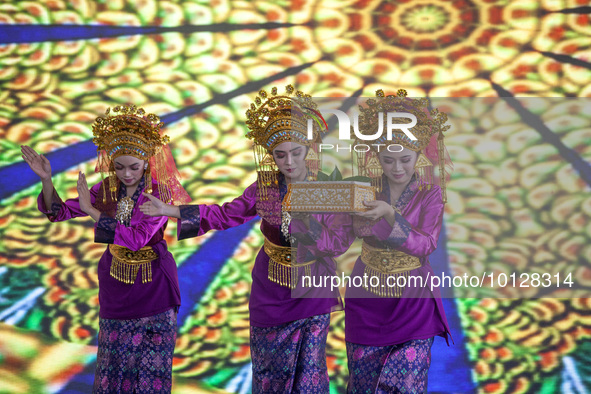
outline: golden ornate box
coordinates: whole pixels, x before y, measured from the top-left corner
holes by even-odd
[[[375,200],[375,188],[368,183],[355,181],[315,181],[313,182],[295,182],[288,185],[288,190],[283,202],[283,209],[295,212],[354,212],[365,211],[368,209],[363,205],[363,201],[371,201]]]

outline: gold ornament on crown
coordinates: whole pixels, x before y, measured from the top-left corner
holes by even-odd
[[[270,93],[264,90],[260,90],[258,95],[250,106],[246,113],[247,119],[246,124],[250,131],[245,136],[254,141],[253,148],[258,175],[259,198],[267,199],[267,188],[277,184],[277,176],[278,170],[272,155],[273,149],[283,142],[291,141],[308,147],[306,162],[310,180],[315,180],[319,169],[320,157],[317,144],[320,140],[320,133],[324,130],[323,120],[317,110],[317,105],[312,99],[310,95],[297,90],[291,85],[287,85],[284,94],[278,94],[277,87],[273,87]],[[311,118],[313,129],[313,137],[310,141],[307,137],[308,122]]]
[[[407,98],[407,90],[399,89],[396,95],[386,95],[382,89],[376,91],[376,97],[368,99],[363,106],[359,105],[358,131],[364,135],[375,135],[380,129],[380,115],[383,134],[375,140],[368,152],[359,152],[357,158],[360,175],[370,177],[373,185],[382,190],[382,168],[379,162],[377,148],[386,149],[390,145],[398,144],[419,154],[415,166],[416,175],[419,179],[419,189],[425,188],[430,189],[433,183],[434,169],[434,164],[438,164],[443,201],[446,202],[446,184],[444,133],[452,126],[447,124],[448,116],[437,109],[429,109],[430,101],[426,98]],[[386,128],[388,112],[404,112],[413,114],[417,120],[416,125],[408,129],[417,139],[413,140],[402,131],[398,129],[392,130],[392,140],[387,139]],[[425,149],[436,134],[437,136],[438,163],[432,163],[424,153]],[[408,118],[395,118],[391,121],[396,124],[411,123]],[[355,143],[364,143],[364,141],[358,138]]]
[[[133,105],[122,105],[107,109],[104,116],[98,117],[93,125],[93,141],[97,148],[98,159],[97,168],[101,173],[109,172],[109,188],[111,201],[117,201],[117,189],[118,183],[114,168],[114,161],[118,156],[128,155],[148,162],[151,158],[155,158],[155,165],[148,164],[144,172],[146,193],[152,193],[152,171],[157,171],[159,198],[167,203],[172,201],[172,196],[169,184],[172,184],[172,179],[167,173],[166,164],[162,147],[169,142],[169,137],[160,135],[161,129],[164,125],[155,114],[146,114],[144,110]],[[103,191],[103,203],[105,203],[107,194]],[[105,184],[103,177],[103,190]]]

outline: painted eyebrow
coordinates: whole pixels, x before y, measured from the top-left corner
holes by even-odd
[[[289,152],[293,152],[293,151],[302,149],[302,147],[297,147],[295,148],[290,150]],[[278,150],[274,151],[277,153],[286,153],[286,151]]]

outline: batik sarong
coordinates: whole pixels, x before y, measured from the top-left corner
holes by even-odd
[[[148,317],[128,320],[106,319],[100,319],[97,361],[94,384],[93,393],[170,393],[172,385],[172,359],[176,338],[177,324],[176,313],[173,308],[162,313]]]
[[[347,389],[348,394],[399,393],[427,393],[428,370],[431,360],[431,348],[433,341],[432,337],[427,339],[411,340],[398,345],[375,347],[346,342],[350,378]]]
[[[329,381],[327,369],[325,349],[330,320],[330,314],[324,314],[287,323],[283,325],[271,327],[259,327],[251,326],[251,353],[253,368],[253,377],[252,390],[253,394],[264,393],[284,393],[329,394]]]

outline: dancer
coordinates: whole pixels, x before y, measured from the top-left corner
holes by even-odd
[[[191,201],[178,181],[176,167],[167,145],[168,137],[159,135],[163,125],[155,115],[148,114],[132,105],[113,108],[113,114],[108,108],[105,116],[98,118],[93,126],[94,142],[97,146],[98,157],[97,172],[107,172],[110,176],[88,190],[85,174],[79,173],[77,188],[79,197],[62,201],[53,186],[50,161],[27,146],[21,147],[24,160],[41,179],[43,188],[38,200],[38,208],[53,222],[63,221],[78,217],[89,216],[95,220],[95,242],[109,244],[98,264],[99,294],[99,329],[97,361],[93,392],[98,393],[131,392],[170,393],[172,384],[172,359],[176,338],[177,323],[176,317],[180,301],[176,264],[163,238],[168,218],[156,218],[145,215],[137,207],[147,199],[141,192],[150,193],[169,202],[184,203]]]
[[[410,279],[417,276],[425,280],[434,275],[428,257],[436,248],[442,224],[445,198],[445,183],[448,176],[446,166],[451,164],[443,144],[443,133],[447,117],[436,110],[428,112],[426,99],[412,100],[406,97],[406,91],[400,89],[397,96],[386,96],[378,89],[376,99],[368,100],[359,117],[359,131],[367,135],[374,135],[379,128],[379,113],[404,112],[413,114],[418,119],[415,127],[409,129],[416,141],[399,130],[394,132],[391,141],[384,136],[377,140],[371,151],[359,154],[358,161],[361,174],[372,178],[379,191],[376,201],[366,203],[369,210],[358,215],[353,221],[354,232],[363,239],[362,252],[353,269],[352,278],[367,276],[377,280],[365,287],[348,287],[345,296],[345,334],[350,376],[348,393],[422,393],[427,391],[427,375],[431,358],[431,347],[435,335],[448,339],[449,330],[438,288],[431,292],[430,288]],[[434,166],[438,166],[439,176],[435,177]]]
[[[252,393],[329,393],[329,386],[325,350],[331,311],[342,309],[342,303],[336,293],[326,298],[305,298],[313,295],[313,289],[303,289],[298,278],[303,275],[333,275],[335,268],[333,257],[345,252],[349,245],[347,233],[340,230],[339,220],[350,220],[346,215],[310,215],[309,220],[294,220],[290,226],[288,212],[282,212],[282,202],[290,183],[315,179],[318,169],[318,144],[321,130],[325,125],[315,109],[316,105],[310,97],[288,85],[284,95],[278,95],[275,87],[270,94],[262,90],[247,112],[248,138],[253,139],[258,178],[240,197],[222,205],[189,205],[177,207],[166,205],[154,198],[140,208],[148,215],[164,215],[179,218],[178,235],[179,239],[201,235],[210,230],[223,230],[248,222],[258,215],[262,218],[261,231],[265,237],[264,244],[257,256],[252,273],[253,280],[249,303],[251,331],[250,341],[253,370]],[[307,120],[312,119],[314,138],[307,140]],[[299,235],[302,242],[293,239]],[[292,252],[292,247],[297,249],[297,254]]]

